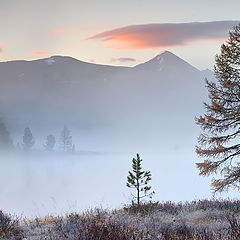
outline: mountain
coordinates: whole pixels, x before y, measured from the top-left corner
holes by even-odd
[[[31,126],[36,135],[42,135],[51,132],[57,133],[58,129],[65,124],[69,125],[74,131],[77,138],[82,139],[81,133],[95,144],[92,148],[96,148],[99,142],[112,142],[116,141],[116,145],[125,144],[126,140],[137,143],[141,142],[143,146],[154,143],[161,144],[156,140],[161,134],[168,142],[174,137],[178,142],[178,137],[195,131],[194,117],[202,112],[202,102],[206,97],[207,93],[204,84],[204,78],[210,76],[209,72],[200,71],[171,52],[165,51],[148,61],[133,67],[119,67],[87,63],[70,57],[58,56],[53,56],[49,58],[31,61],[13,61],[0,63],[0,111],[6,117],[10,127],[16,138],[20,138],[23,126]]]
[[[185,61],[174,54],[168,51],[164,51],[162,52],[152,59],[144,63],[138,65],[134,68],[152,71],[162,72],[166,72],[169,74],[171,70],[178,71],[183,71],[196,72],[199,70],[197,69]]]

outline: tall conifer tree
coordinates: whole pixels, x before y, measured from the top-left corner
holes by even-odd
[[[68,126],[64,126],[64,127],[61,133],[60,138],[60,149],[64,152],[71,152],[72,148],[72,137],[70,132],[68,128],[66,127]]]
[[[46,137],[46,141],[44,145],[45,150],[49,152],[52,152],[54,148],[56,141],[54,135],[51,134]]]
[[[205,158],[204,162],[197,163],[197,166],[200,172],[200,175],[207,176],[211,174],[215,174],[220,173],[221,178],[213,179],[212,184],[214,192],[226,190],[231,186],[239,188],[240,178],[240,139],[239,141],[240,133],[240,23],[230,31],[228,40],[221,47],[221,53],[216,56],[214,70],[217,81],[215,82],[206,81],[206,86],[208,90],[209,94],[210,103],[203,103],[207,112],[203,115],[196,119],[198,125],[202,128],[203,132],[200,136],[196,151],[199,156]]]
[[[24,129],[23,141],[22,148],[23,146],[23,150],[28,151],[31,149],[35,142],[34,141],[33,135],[29,127],[28,127]]]

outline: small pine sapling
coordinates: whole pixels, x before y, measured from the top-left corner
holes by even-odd
[[[143,198],[148,197],[152,198],[152,195],[156,192],[148,192],[151,190],[151,186],[148,186],[148,184],[151,179],[151,175],[150,171],[142,171],[141,162],[144,161],[140,158],[139,154],[137,154],[137,158],[133,158],[132,161],[132,167],[133,171],[131,172],[132,171],[127,172],[130,174],[127,177],[127,181],[126,186],[130,188],[135,188],[136,190],[136,197],[134,194],[134,197],[137,201],[137,206],[139,210],[140,204],[140,200]]]

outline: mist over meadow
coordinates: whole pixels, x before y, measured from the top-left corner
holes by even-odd
[[[1,174],[0,178],[1,186],[1,205],[4,210],[8,212],[26,216],[41,216],[49,214],[63,214],[67,212],[82,210],[98,207],[109,208],[113,208],[120,207],[127,203],[131,202],[131,191],[125,186],[127,173],[131,167],[131,159],[135,157],[135,153],[86,153],[72,155],[39,153],[19,154],[8,154],[1,158]],[[139,153],[144,160],[143,164],[144,168],[151,171],[153,178],[152,183],[152,187],[156,193],[152,199],[162,201],[188,201],[212,197],[209,185],[210,183],[209,179],[200,178],[192,160],[194,154],[190,154],[179,151],[178,153]],[[229,193],[217,195],[217,197],[227,197]],[[237,193],[230,192],[232,197],[237,196]]]
[[[5,211],[30,216],[52,214],[63,214],[70,211],[81,210],[100,206],[112,208],[119,207],[132,201],[131,192],[126,186],[126,178],[131,166],[131,160],[138,152],[143,160],[143,167],[152,172],[152,187],[155,191],[154,200],[161,201],[182,201],[212,197],[210,186],[210,178],[199,178],[195,163],[199,160],[195,152],[195,147],[200,130],[196,125],[194,118],[203,112],[202,103],[207,97],[204,81],[204,77],[213,78],[211,70],[201,71],[170,52],[165,52],[144,63],[131,68],[106,66],[82,62],[72,58],[59,56],[27,62],[23,61],[16,61],[0,63],[1,77],[0,102],[3,119],[11,135],[15,149],[10,153],[6,153],[1,156],[0,195],[1,206]],[[60,148],[61,132],[65,124],[69,128],[74,146],[74,152],[66,153]],[[24,128],[29,128],[32,132],[34,144],[27,152],[22,150],[23,134]],[[44,145],[49,134],[54,135],[56,142],[53,150],[50,154],[44,150]],[[230,196],[226,193],[217,197]],[[231,192],[231,197],[236,196]]]

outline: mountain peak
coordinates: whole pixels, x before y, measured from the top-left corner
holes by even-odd
[[[160,59],[164,59],[168,60],[166,59],[172,60],[174,59],[183,60],[171,52],[166,50],[165,50],[161,52],[160,53],[150,60],[150,61],[153,60],[157,60],[159,61]]]
[[[165,50],[162,51],[155,57],[162,56],[171,55],[175,55],[169,51]]]
[[[142,64],[137,65],[136,67],[144,68],[149,70],[152,71],[160,71],[158,72],[167,71],[171,71],[175,69],[190,69],[194,71],[198,70],[194,67],[182,59],[171,52],[166,50],[161,52],[153,58],[146,62]]]

